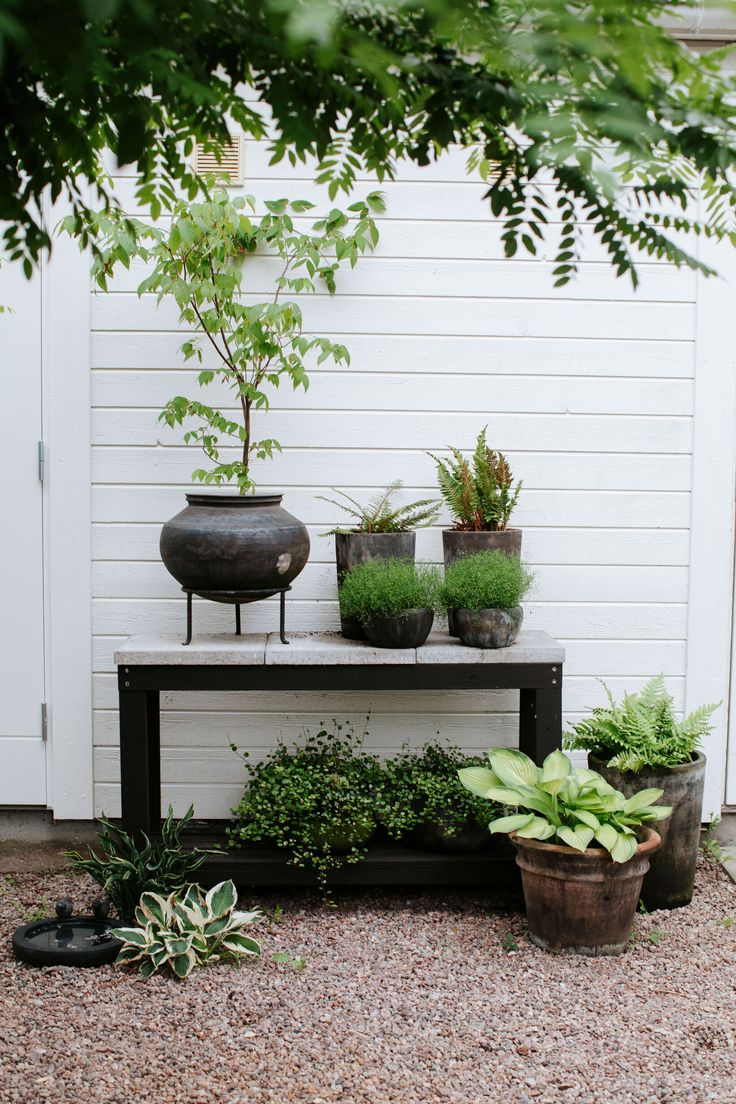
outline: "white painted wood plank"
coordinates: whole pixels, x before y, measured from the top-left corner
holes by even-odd
[[[613,526],[643,528],[687,528],[689,513],[689,495],[681,492],[549,491],[528,490],[520,499],[514,518],[516,524],[523,529],[528,523],[539,526],[559,524],[562,519],[567,525],[589,527],[598,525],[608,528]],[[137,486],[123,486],[98,486],[93,488],[93,520],[125,522],[163,522],[185,507],[184,488]],[[284,507],[309,525],[326,529],[343,521],[340,511],[308,491],[292,490],[284,495]]]
[[[292,297],[302,307],[305,329],[320,333],[328,331],[345,335],[364,332],[368,323],[372,332],[433,335],[454,334],[488,336],[615,338],[623,333],[629,339],[692,341],[694,336],[694,307],[688,304],[641,301],[626,303],[586,300],[584,309],[579,301],[546,299],[478,298],[364,296],[338,294],[334,298],[324,295]],[[127,330],[179,331],[178,310],[172,302],[164,301],[157,307],[154,295],[119,294],[92,297],[92,329],[97,330]],[[243,301],[250,304],[257,302],[257,297],[245,294]]]
[[[47,803],[46,744],[38,737],[17,737],[3,736],[0,740],[0,806],[18,807],[37,806],[45,808]]]
[[[516,376],[551,374],[593,378],[603,376],[624,377],[693,378],[694,350],[692,343],[667,340],[657,341],[631,339],[623,330],[612,340],[571,336],[538,338],[528,336],[504,337],[455,335],[353,334],[350,338],[351,370],[362,372],[379,371],[387,366],[405,373],[455,373],[460,366],[465,374],[483,375],[489,372],[502,372]],[[91,334],[91,363],[97,369],[174,369],[182,363],[179,351],[182,334],[161,332],[126,332],[123,339],[118,332],[96,331]],[[207,348],[203,348],[203,367],[214,367],[218,358]],[[330,363],[323,363],[321,371],[330,371]],[[334,370],[340,375],[346,370],[341,367]]]

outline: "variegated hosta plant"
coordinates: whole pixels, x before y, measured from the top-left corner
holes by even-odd
[[[140,973],[147,978],[160,969],[169,968],[177,978],[186,978],[195,967],[218,961],[238,962],[246,956],[260,956],[261,945],[244,933],[249,926],[261,919],[261,912],[235,912],[237,894],[233,882],[229,880],[218,884],[205,894],[197,884],[190,884],[182,893],[173,893],[167,898],[152,892],[144,893],[134,915],[139,927],[113,929],[113,934],[124,942],[116,961],[119,966],[140,962]]]
[[[517,807],[529,811],[499,818],[489,824],[490,831],[497,833],[515,832],[521,839],[554,840],[583,852],[594,841],[609,852],[614,862],[624,863],[634,855],[638,845],[635,829],[649,823],[666,819],[672,811],[671,807],[655,805],[664,792],[659,789],[644,789],[627,799],[600,775],[590,769],[574,769],[566,755],[558,750],[551,753],[538,768],[526,754],[514,749],[491,749],[488,754],[490,767],[466,767],[458,771],[462,783],[473,793],[506,806]]]

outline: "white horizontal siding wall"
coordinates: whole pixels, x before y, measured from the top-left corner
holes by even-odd
[[[602,678],[618,693],[663,670],[680,708],[685,694],[696,280],[693,276],[650,261],[641,265],[642,286],[635,296],[626,280],[617,281],[587,230],[588,250],[578,279],[567,289],[552,288],[550,247],[537,259],[503,259],[499,226],[481,199],[485,187],[464,177],[464,155],[456,153],[384,187],[388,205],[377,253],[339,277],[337,296],[319,295],[303,302],[307,328],[345,340],[353,356],[350,368],[313,370],[307,395],[279,391],[264,422],[285,453],[259,470],[262,489],[283,489],[286,506],[309,525],[313,553],[288,602],[289,631],[331,629],[338,626],[332,541],[318,536],[340,516],[317,497],[334,483],[363,499],[394,478],[402,478],[410,498],[434,493],[434,465],[425,453],[452,443],[469,450],[484,424],[491,444],[505,452],[525,486],[514,522],[524,529],[524,553],[537,572],[536,588],[526,606],[526,625],[548,630],[567,646],[564,704],[566,720],[574,720],[603,698]],[[93,578],[95,809],[119,812],[116,691],[112,657],[116,645],[131,631],[183,631],[182,594],[158,558],[160,524],[180,509],[200,454],[183,446],[181,435],[157,424],[159,407],[172,395],[196,389],[193,372],[181,366],[175,310],[134,293],[143,268],[119,275],[111,293],[92,300]],[[473,750],[516,739],[517,694],[298,694],[163,695],[163,797],[181,811],[193,800],[199,816],[226,816],[242,790],[241,772],[230,742],[260,750],[331,717],[361,723],[370,709],[370,747],[386,752],[442,734]],[[327,202],[305,169],[268,168],[265,150],[248,142],[245,190],[262,200],[284,196]],[[194,631],[230,631],[233,610],[199,601]],[[271,600],[245,609],[247,630],[272,631],[278,608]],[[256,298],[267,293],[274,266],[265,258],[253,264],[249,288]],[[441,560],[440,529],[419,532],[418,557]],[[133,209],[131,182],[121,178],[118,194]]]

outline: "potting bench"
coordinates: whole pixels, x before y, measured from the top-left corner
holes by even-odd
[[[276,693],[300,690],[341,691],[408,691],[520,689],[519,747],[538,762],[561,744],[561,701],[564,648],[542,630],[523,631],[514,645],[497,651],[464,647],[447,634],[434,633],[419,649],[385,650],[328,633],[296,635],[285,646],[277,635],[201,636],[184,648],[178,635],[132,637],[115,653],[119,690],[122,824],[127,831],[157,832],[161,818],[160,743],[160,692],[165,691],[270,691]],[[504,848],[471,855],[440,854],[388,845],[371,849],[365,862],[342,867],[332,879],[337,884],[404,884],[476,882],[489,877],[489,868],[509,858]],[[231,851],[209,863],[208,876],[232,877],[242,884],[311,884],[311,872],[287,865],[282,851],[254,847]]]

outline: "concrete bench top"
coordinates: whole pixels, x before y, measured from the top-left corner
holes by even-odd
[[[465,664],[554,664],[564,662],[565,650],[554,638],[542,630],[524,630],[512,646],[501,649],[479,649],[465,646],[445,632],[432,633],[422,648],[382,649],[363,642],[347,640],[338,633],[293,634],[288,645],[281,644],[278,634],[216,635],[198,634],[190,645],[184,647],[178,634],[130,636],[115,653],[115,663],[120,666],[205,666],[270,665],[275,666]]]

